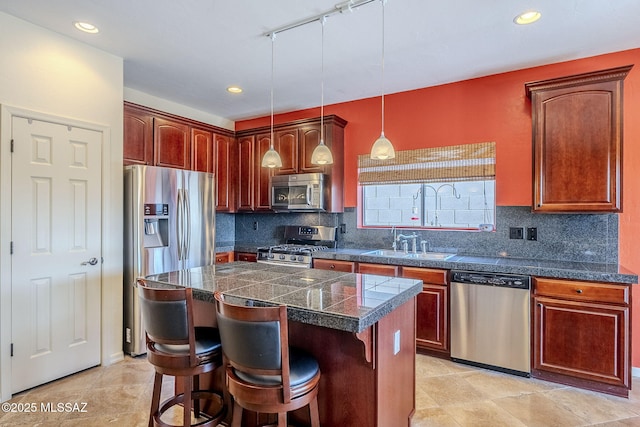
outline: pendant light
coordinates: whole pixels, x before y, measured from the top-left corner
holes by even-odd
[[[322,17],[320,21],[322,29],[321,58],[321,109],[320,113],[321,117],[320,130],[320,139],[319,143],[314,150],[311,157],[311,163],[317,165],[333,164],[333,159],[331,151],[325,144],[324,139],[324,126],[323,122],[324,118],[324,28],[326,20],[326,17]]]
[[[395,151],[393,146],[389,139],[386,138],[384,132],[385,113],[384,92],[384,70],[385,48],[385,38],[384,36],[385,24],[384,20],[385,16],[384,6],[385,7],[386,0],[381,0],[382,6],[382,68],[381,66],[382,71],[381,76],[382,76],[381,115],[382,122],[381,135],[374,143],[372,147],[370,157],[371,159],[386,160],[395,158]]]
[[[261,166],[269,168],[278,168],[282,167],[282,161],[279,154],[274,148],[274,101],[273,103],[274,95],[274,49],[275,33],[271,33],[271,114],[270,137],[270,148],[265,153],[262,159]]]

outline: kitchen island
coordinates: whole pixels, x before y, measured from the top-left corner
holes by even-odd
[[[288,309],[290,343],[313,354],[318,360],[322,374],[318,399],[322,426],[409,426],[415,407],[415,297],[422,289],[422,282],[418,280],[270,265],[258,263],[235,262],[216,266],[203,267],[155,275],[146,278],[152,286],[188,286],[194,290],[196,324],[216,326],[213,292],[220,291],[237,303],[270,304],[286,304]],[[294,421],[308,422],[308,411],[304,408],[293,413],[290,418]],[[220,377],[209,380],[219,386],[224,383]]]

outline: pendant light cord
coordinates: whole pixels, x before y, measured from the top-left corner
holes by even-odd
[[[271,35],[271,81],[270,104],[271,110],[270,125],[271,129],[270,136],[270,148],[273,149],[274,147],[274,43],[276,35],[277,34],[273,33]]]
[[[382,60],[381,85],[381,121],[382,119],[381,132],[384,136],[385,111],[385,96],[384,79],[385,57],[385,6],[386,0],[381,0],[382,6]]]
[[[323,124],[324,114],[324,31],[325,27],[326,17],[322,17],[320,21],[322,30],[321,33],[321,94],[321,116],[320,143],[324,145],[324,128]]]

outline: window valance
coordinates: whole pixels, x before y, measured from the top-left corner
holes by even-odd
[[[417,183],[447,181],[465,181],[495,179],[495,142],[478,143],[441,147],[397,151],[394,159],[382,161],[370,159],[369,154],[358,156],[358,180],[361,185],[387,183]]]

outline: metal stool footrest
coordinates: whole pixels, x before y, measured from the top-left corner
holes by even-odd
[[[200,418],[206,418],[200,422],[196,419],[192,426],[195,427],[216,427],[222,421],[226,414],[226,407],[222,396],[219,392],[199,390],[192,392],[192,400],[197,400],[214,401],[218,410],[215,414],[211,415],[204,412],[200,411]],[[171,408],[176,405],[184,403],[184,394],[181,393],[167,400],[161,404],[159,410],[153,415],[154,426],[159,427],[182,427],[182,425],[177,425],[169,424],[161,420],[161,417]]]

